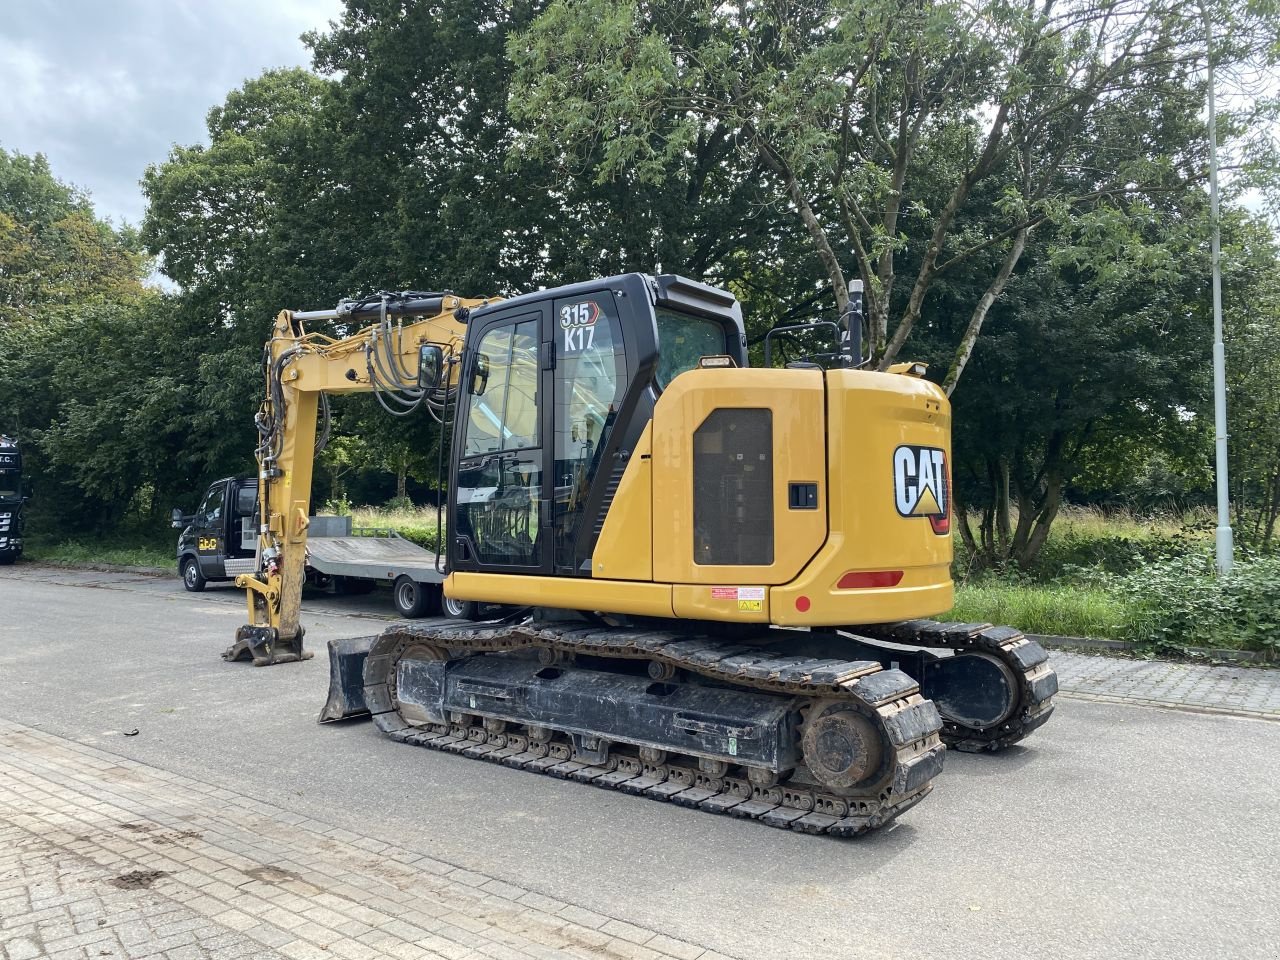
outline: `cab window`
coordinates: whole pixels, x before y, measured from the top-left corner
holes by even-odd
[[[219,484],[210,489],[206,494],[197,514],[197,522],[206,525],[215,523],[221,520],[223,500],[225,489],[223,485]]]
[[[576,545],[586,514],[587,501],[601,466],[603,453],[616,420],[626,385],[626,362],[622,330],[613,299],[607,292],[556,302],[556,338],[554,438],[554,464],[556,551],[555,564],[563,569],[574,567]]]
[[[237,488],[235,510],[238,517],[250,517],[256,515],[258,510],[256,485],[247,485]]]
[[[485,334],[477,348],[476,368],[482,372],[469,396],[468,423],[464,447],[464,458],[501,451],[539,446],[537,395],[538,374],[538,320],[529,320],[511,326],[496,328]]]
[[[724,328],[719,322],[691,316],[659,307],[656,312],[658,334],[659,360],[657,375],[658,386],[663,389],[679,374],[698,367],[701,357],[723,355],[727,353],[727,341]]]

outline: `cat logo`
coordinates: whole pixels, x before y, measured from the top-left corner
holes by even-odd
[[[897,511],[902,517],[928,517],[934,533],[941,535],[949,533],[949,479],[945,454],[941,448],[909,445],[901,445],[895,451],[893,457],[895,500]]]

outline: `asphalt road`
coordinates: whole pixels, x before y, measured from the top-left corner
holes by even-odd
[[[325,640],[376,632],[390,608],[387,596],[308,601],[305,620],[314,661],[265,669],[223,663],[218,656],[243,618],[239,592],[222,588],[191,596],[174,580],[20,566],[0,569],[0,716],[258,798],[742,958],[1137,958],[1280,957],[1280,863],[1275,854],[1280,802],[1280,722],[1060,699],[1055,718],[1024,745],[995,756],[950,755],[933,794],[891,829],[853,842],[802,835],[393,743],[362,722],[320,727],[314,722],[327,686]]]

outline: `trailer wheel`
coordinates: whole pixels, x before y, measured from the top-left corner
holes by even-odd
[[[404,618],[421,618],[430,612],[432,598],[429,586],[413,580],[409,575],[405,574],[396,579],[393,586],[393,598],[397,610]]]
[[[204,590],[207,582],[199,567],[197,559],[193,557],[186,557],[180,567],[184,588],[191,592],[200,592]]]
[[[442,602],[442,608],[445,617],[457,620],[477,620],[479,611],[477,603],[452,598],[445,596]]]

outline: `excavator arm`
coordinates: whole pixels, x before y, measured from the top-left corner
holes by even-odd
[[[264,350],[264,398],[256,419],[259,435],[257,451],[259,512],[258,571],[237,577],[236,585],[245,589],[249,621],[237,631],[235,644],[222,655],[227,660],[250,659],[256,666],[307,659],[299,616],[305,572],[310,493],[314,461],[328,439],[328,394],[372,392],[389,414],[405,416],[422,408],[442,422],[457,389],[467,317],[470,310],[492,303],[497,298],[469,299],[446,293],[405,292],[340,303],[333,311],[281,311]],[[335,337],[307,330],[308,323],[325,323],[345,335]],[[345,331],[365,323],[352,334]]]

